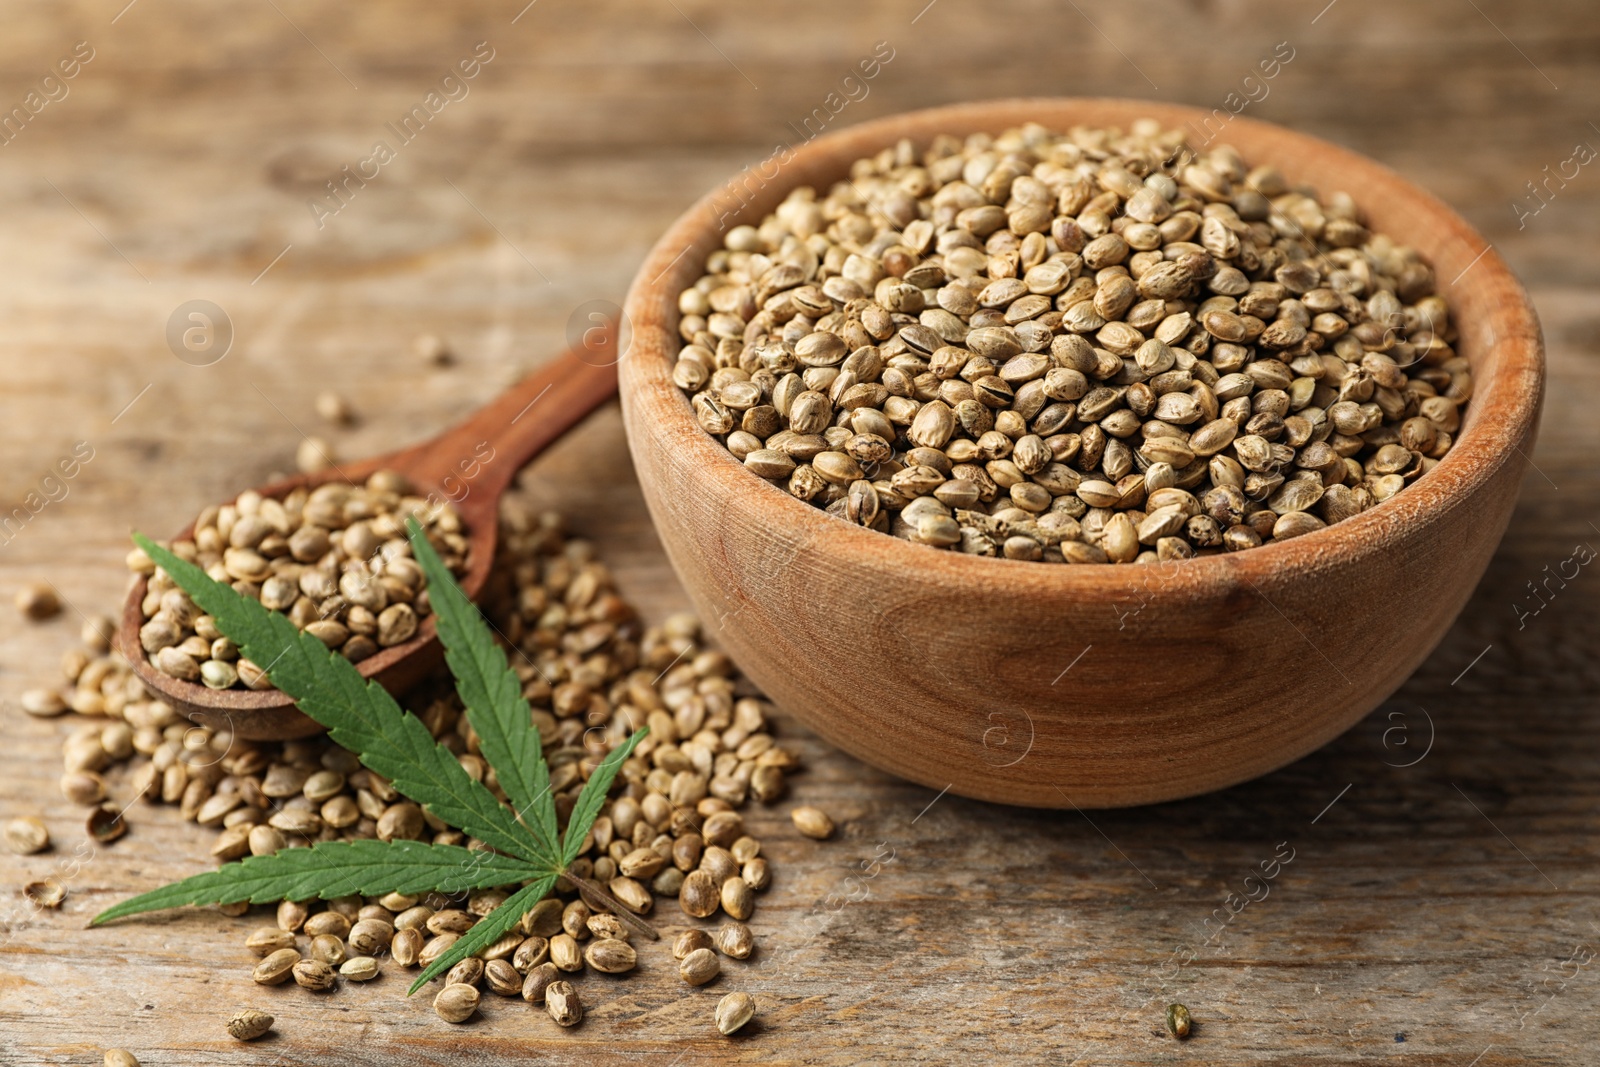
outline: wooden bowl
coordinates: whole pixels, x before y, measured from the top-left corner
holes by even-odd
[[[1184,107],[1111,99],[1018,99],[925,110],[862,124],[803,144],[770,182],[757,167],[695,204],[656,244],[627,298],[633,345],[620,366],[624,420],[644,494],[669,557],[712,634],[770,697],[830,741],[865,761],[928,786],[976,798],[1040,807],[1105,807],[1150,803],[1200,794],[1259,776],[1310,752],[1349,728],[1398,688],[1438,642],[1471,594],[1508,522],[1532,445],[1544,387],[1540,329],[1527,297],[1498,255],[1454,211],[1382,166],[1318,139],[1238,117],[1221,134],[1252,164],[1274,164],[1292,181],[1352,194],[1376,230],[1417,248],[1430,260],[1454,316],[1476,386],[1454,446],[1438,466],[1389,501],[1325,530],[1248,551],[1163,565],[1046,565],[941,552],[842,522],[753,475],[699,427],[669,372],[679,348],[677,298],[733,224],[758,222],[796,185],[827,189],[855,161],[907,137],[923,146],[937,133],[995,132],[1031,121],[1059,130],[1078,124],[1124,127],[1143,115],[1199,129],[1207,113]]]

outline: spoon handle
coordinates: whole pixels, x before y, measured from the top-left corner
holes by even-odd
[[[617,392],[615,328],[606,327],[568,350],[540,365],[536,370],[458,424],[409,451],[405,462],[414,483],[423,490],[440,492],[465,513],[491,509],[519,470]]]

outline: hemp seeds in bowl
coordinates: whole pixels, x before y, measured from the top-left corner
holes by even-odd
[[[249,490],[232,503],[205,508],[189,535],[169,545],[174,554],[202,566],[215,579],[279,612],[351,661],[359,663],[381,650],[411,640],[430,610],[425,579],[405,536],[405,519],[415,515],[452,575],[465,573],[467,545],[458,513],[448,504],[434,504],[415,494],[404,475],[383,469],[372,474],[362,486],[338,481],[292,490],[280,501]],[[129,570],[150,576],[141,609],[140,645],[153,666],[165,675],[213,689],[272,689],[263,669],[240,656],[238,648],[140,548],[128,554]]]
[[[893,146],[856,163],[826,195],[798,187],[758,226],[735,226],[679,300],[681,348],[672,378],[690,397],[696,421],[757,475],[846,521],[930,546],[1010,559],[1076,563],[1164,561],[1249,548],[1319,530],[1385,501],[1434,466],[1450,448],[1473,383],[1431,268],[1415,251],[1367,229],[1350,197],[1291,185],[1274,167],[1247,162],[1228,146],[1191,151],[1180,132],[1143,119],[1127,130],[1076,128],[1062,135],[1039,126]]]

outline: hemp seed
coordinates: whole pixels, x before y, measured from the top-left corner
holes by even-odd
[[[250,934],[245,941],[246,948],[256,955],[264,958],[283,949],[292,949],[296,943],[295,934],[273,927],[262,927]]]
[[[67,709],[67,703],[54,690],[40,689],[28,689],[21,694],[19,701],[23,711],[28,715],[41,718],[49,718],[63,714]]]
[[[824,840],[832,836],[835,828],[832,819],[820,809],[809,806],[802,806],[791,810],[791,818],[797,830],[804,836],[818,840]]]
[[[412,928],[397,931],[390,945],[390,953],[398,965],[407,968],[415,967],[419,962],[424,936],[420,930]]]
[[[578,1025],[582,1020],[584,1012],[576,990],[569,982],[557,980],[549,984],[544,991],[544,1000],[547,1011],[553,1020],[560,1026],[568,1028]]]
[[[326,962],[315,958],[300,960],[293,965],[291,972],[294,982],[304,988],[319,992],[331,990],[336,985],[336,971]]]
[[[720,973],[720,964],[716,955],[708,948],[696,948],[679,962],[679,972],[684,981],[693,986],[703,985],[714,979]]]
[[[559,980],[560,972],[554,965],[547,961],[536,965],[529,970],[522,986],[521,993],[523,999],[532,1004],[543,1004],[549,985]]]
[[[61,602],[53,586],[47,582],[35,581],[27,584],[18,590],[15,597],[16,608],[25,619],[36,622],[50,619],[61,612]]]
[[[86,826],[89,835],[97,842],[103,844],[111,843],[122,837],[127,832],[127,825],[122,812],[113,806],[105,805],[95,809],[88,818]]]
[[[479,990],[475,986],[463,984],[447,984],[434,999],[433,1005],[438,1016],[447,1022],[457,1024],[466,1022],[477,1011],[480,1000]]]
[[[575,972],[583,969],[583,958],[577,942],[571,935],[562,932],[549,940],[549,959],[560,970],[566,972]]]
[[[719,929],[716,938],[716,946],[723,954],[736,959],[748,959],[754,948],[754,937],[748,926],[741,922],[734,922],[725,925]]]
[[[501,996],[514,996],[520,993],[524,984],[523,977],[510,962],[503,958],[490,960],[484,966],[484,981],[489,990]]]
[[[723,881],[720,892],[720,900],[723,910],[731,917],[737,920],[748,919],[753,912],[754,905],[753,890],[740,876],[732,875]]]
[[[4,836],[7,847],[12,852],[19,855],[37,854],[50,846],[50,836],[47,828],[41,820],[32,816],[10,818],[5,825]]]
[[[58,909],[65,899],[66,891],[60,882],[53,878],[47,878],[40,881],[31,882],[24,886],[23,892],[26,899],[37,907],[50,910]]]
[[[637,961],[636,950],[625,941],[611,938],[602,938],[591,943],[585,951],[584,957],[590,966],[603,973],[623,973],[634,968]]]
[[[721,902],[720,887],[705,870],[698,869],[687,873],[679,893],[680,907],[685,914],[694,918],[705,918],[715,913]]]
[[[364,982],[376,978],[380,969],[378,960],[371,956],[355,956],[349,958],[339,965],[339,975],[351,981]]]
[[[512,962],[515,969],[525,975],[548,960],[548,939],[541,937],[529,937],[518,946],[513,955]]]
[[[446,985],[459,984],[477,986],[482,980],[486,963],[482,959],[474,957],[468,957],[461,960],[451,967],[446,974],[445,981]]]
[[[703,930],[696,928],[692,928],[682,932],[674,941],[673,950],[674,959],[681,961],[697,949],[711,949],[714,943],[710,935]]]
[[[240,1041],[251,1041],[264,1035],[270,1030],[275,1021],[274,1016],[255,1009],[245,1009],[235,1014],[228,1020],[226,1028],[229,1035]]]
[[[314,406],[317,414],[325,421],[336,426],[349,426],[354,420],[353,413],[347,401],[338,393],[331,391],[323,391],[316,396]]]
[[[295,965],[302,961],[299,953],[294,947],[286,947],[268,953],[252,971],[252,980],[261,985],[280,985],[289,979]]]
[[[750,1022],[755,1013],[755,1000],[749,994],[742,992],[734,992],[722,997],[715,1010],[715,1023],[720,1033],[726,1036],[734,1033]]]

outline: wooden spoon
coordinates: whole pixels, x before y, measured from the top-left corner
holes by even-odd
[[[483,590],[497,547],[499,501],[520,469],[617,392],[614,329],[591,331],[602,341],[580,345],[551,360],[470,417],[429,440],[406,449],[313,474],[288,478],[257,488],[262,495],[280,499],[293,489],[344,480],[360,485],[374,471],[390,468],[407,476],[420,496],[434,494],[455,504],[468,541],[467,570],[458,581],[470,599]],[[227,728],[239,737],[252,740],[287,739],[317,734],[323,728],[298,710],[289,696],[277,690],[214,689],[168,676],[153,667],[138,641],[147,579],[141,575],[128,594],[117,643],[142,682],[181,713],[215,728]],[[430,615],[411,640],[379,651],[358,664],[361,674],[398,693],[417,683],[442,660],[434,622]],[[192,524],[177,535],[181,539],[192,534]]]

